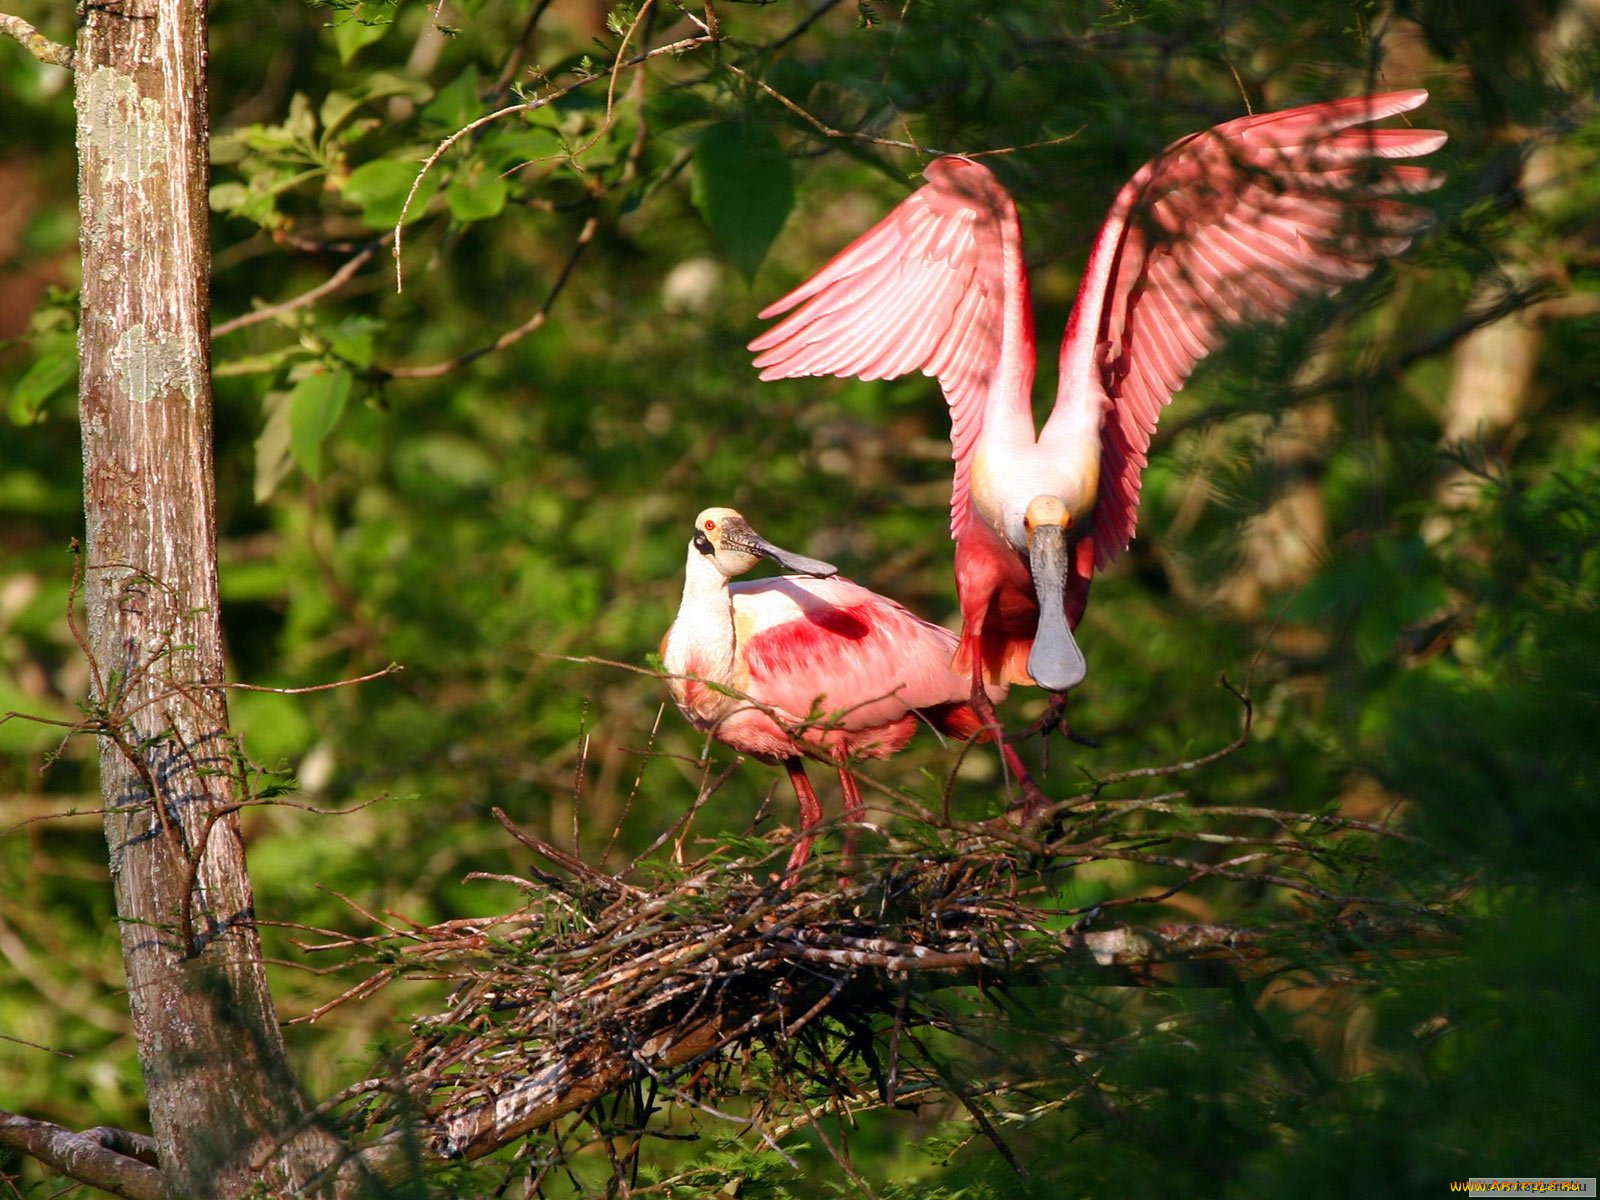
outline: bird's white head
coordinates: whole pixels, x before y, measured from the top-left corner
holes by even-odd
[[[1032,545],[1036,531],[1053,528],[1059,529],[1064,533],[1071,533],[1076,520],[1064,501],[1058,495],[1036,495],[1029,503],[1024,513],[1023,522],[1028,544]]]
[[[692,554],[696,553],[708,561],[726,578],[732,578],[751,570],[761,558],[769,559],[788,570],[809,576],[828,577],[837,574],[837,568],[831,564],[788,551],[769,542],[754,531],[742,515],[732,508],[712,507],[704,510],[697,515],[690,545]]]

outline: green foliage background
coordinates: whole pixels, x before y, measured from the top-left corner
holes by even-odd
[[[212,54],[217,445],[224,618],[237,680],[303,688],[403,664],[404,672],[360,686],[292,696],[240,691],[231,705],[263,790],[285,801],[247,813],[253,879],[274,956],[283,1015],[308,1014],[353,981],[306,973],[302,927],[365,929],[344,898],[421,921],[504,910],[513,890],[463,877],[525,866],[489,810],[618,866],[694,801],[705,751],[643,668],[673,616],[689,519],[707,504],[737,505],[772,539],[822,557],[934,619],[952,620],[946,416],[931,382],[758,384],[743,345],[761,328],[754,315],[905,194],[929,151],[1031,147],[992,161],[1024,211],[1042,350],[1040,397],[1052,396],[1054,351],[1089,243],[1117,186],[1167,140],[1242,112],[1419,83],[1434,91],[1417,121],[1449,130],[1435,230],[1390,270],[1273,332],[1245,331],[1209,362],[1163,420],[1133,551],[1097,585],[1081,637],[1092,669],[1070,712],[1101,747],[1053,750],[1047,787],[1212,749],[1233,735],[1239,711],[1215,678],[1250,679],[1261,719],[1248,749],[1187,781],[1191,802],[1394,816],[1432,847],[1385,864],[1416,898],[1448,896],[1476,919],[1465,956],[1387,964],[1373,987],[1130,994],[1066,985],[1039,989],[984,1050],[951,1048],[953,1070],[1013,1069],[1038,1080],[1039,1109],[1004,1133],[1030,1174],[1023,1184],[952,1109],[866,1118],[850,1139],[856,1170],[881,1195],[1436,1195],[1465,1174],[1594,1172],[1600,1117],[1588,1065],[1600,1059],[1595,790],[1600,703],[1597,163],[1595,37],[1569,27],[1580,5],[1486,0],[1231,5],[1215,1],[717,5],[723,37],[608,78],[616,58],[701,34],[702,9],[574,3],[534,8],[500,0],[433,6],[343,0],[332,6],[241,4],[215,10]],[[72,366],[76,267],[70,81],[2,44],[3,164],[15,203],[0,232],[9,342],[0,352],[0,710],[71,723],[88,674],[65,618],[81,514]],[[14,718],[0,726],[0,1105],[76,1127],[143,1121],[97,817],[91,745]],[[1536,363],[1512,424],[1440,448],[1467,317],[1538,286]],[[697,1118],[701,1140],[653,1149],[642,1180],[684,1172],[674,1194],[819,1195],[856,1187],[809,1135],[794,1135],[801,1175],[728,1126]],[[437,994],[416,983],[288,1030],[308,1092],[320,1097],[372,1072]],[[1303,581],[1260,579],[1240,551],[1244,522],[1304,486],[1327,517],[1326,548]],[[793,820],[775,773],[752,762],[714,794],[691,837]],[[1210,883],[1138,917],[1265,923],[1302,913],[1291,893]],[[387,238],[426,155],[470,120],[554,85],[565,98],[463,137],[410,196],[398,295]],[[877,773],[897,786],[936,792],[951,756],[929,739]],[[368,247],[372,254],[329,296],[232,332],[223,323],[312,289]],[[1159,869],[1124,865],[1081,884],[1110,897],[1172,883]],[[958,781],[964,804],[997,805],[993,756],[970,755]],[[504,1164],[435,1178],[438,1194],[485,1195]],[[1316,430],[1293,464],[1266,451],[1278,432]],[[67,39],[67,13],[25,4],[21,15]],[[599,1159],[577,1163],[575,1187],[605,1188]],[[1019,689],[1004,714],[1020,725],[1041,707]],[[480,351],[549,308],[541,325],[503,347]],[[1098,1046],[1092,1066],[1068,1065],[1072,1047]]]

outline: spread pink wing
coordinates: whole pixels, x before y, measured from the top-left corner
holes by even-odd
[[[899,719],[912,710],[967,699],[971,684],[950,669],[957,639],[953,633],[918,618],[898,604],[848,580],[782,577],[732,585],[736,618],[751,621],[751,631],[743,647],[750,676],[747,690],[752,699],[800,718],[814,713],[831,715],[840,727],[853,730],[877,728]]]
[[[1141,474],[1160,411],[1231,324],[1280,320],[1301,297],[1328,294],[1406,248],[1426,220],[1420,209],[1389,197],[1436,187],[1440,178],[1419,166],[1388,161],[1432,153],[1446,140],[1439,130],[1350,128],[1414,108],[1428,97],[1421,89],[1320,104],[1238,119],[1175,143],[1137,173],[1118,195],[1091,256],[1064,342],[1058,409],[1110,400],[1101,427],[1101,470],[1095,517],[1096,563],[1103,568],[1125,549],[1135,531]]]
[[[806,282],[759,313],[763,319],[800,307],[750,344],[763,380],[823,375],[884,379],[919,371],[938,380],[950,407],[955,480],[952,498],[952,535],[960,536],[967,520],[971,454],[992,397],[1027,409],[1033,370],[1032,321],[1018,219],[1012,199],[987,168],[969,160],[943,157],[925,169],[926,183]]]

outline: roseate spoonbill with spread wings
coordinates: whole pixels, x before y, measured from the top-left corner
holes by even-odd
[[[1237,119],[1177,141],[1139,170],[1117,195],[1091,252],[1061,348],[1058,398],[1037,435],[1031,403],[1035,345],[1020,226],[1012,198],[984,165],[958,156],[938,159],[923,172],[928,182],[799,287],[763,310],[763,319],[801,307],[751,343],[763,380],[816,375],[892,378],[918,370],[937,379],[950,407],[955,470],[950,520],[963,629],[954,666],[971,677],[973,702],[991,723],[979,681],[1036,683],[1059,694],[1082,682],[1087,664],[1071,632],[1084,612],[1092,572],[1110,565],[1134,535],[1142,469],[1159,412],[1231,324],[1279,319],[1303,296],[1330,293],[1406,247],[1423,223],[1421,211],[1390,196],[1436,187],[1440,179],[1421,166],[1389,161],[1429,154],[1446,140],[1439,130],[1351,128],[1418,107],[1428,95],[1421,89],[1330,102]]]
[[[738,751],[785,766],[800,804],[803,831],[787,865],[790,875],[806,862],[822,809],[803,767],[804,752],[818,753],[838,768],[848,819],[858,819],[864,806],[848,765],[855,759],[887,757],[904,747],[920,721],[961,740],[978,735],[984,726],[969,703],[970,682],[950,666],[957,642],[954,633],[919,618],[894,601],[838,576],[833,565],[785,551],[760,537],[736,510],[715,506],[698,514],[688,550],[682,604],[660,647],[672,697],[690,723]],[[754,567],[762,557],[801,574],[734,583],[729,581]],[[1021,766],[1010,747],[1001,747],[1014,772]],[[994,699],[1004,696],[1004,685],[996,686]]]

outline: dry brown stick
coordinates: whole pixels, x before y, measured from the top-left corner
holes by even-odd
[[[1217,750],[1188,760],[1156,767],[1136,768],[1113,773],[1095,780],[1097,790],[1111,784],[1142,778],[1153,778],[1185,772],[1213,763],[1231,755],[1248,743],[1253,723],[1253,701],[1248,690],[1248,680],[1244,691],[1235,688],[1223,674],[1218,682],[1239,701],[1243,708],[1243,721],[1241,731],[1235,739]]]
[[[912,142],[886,138],[872,134],[838,129],[829,125],[814,114],[761,79],[750,74],[732,63],[725,63],[722,68],[754,86],[825,137],[834,140],[843,140],[898,149],[910,150],[925,158],[936,156],[943,152]],[[1034,142],[981,151],[962,151],[963,156],[971,158],[1009,154],[1024,150],[1052,146],[1076,139],[1087,126],[1081,126],[1070,134]]]
[[[503,98],[510,89],[532,38],[541,19],[554,0],[538,0],[532,9],[520,35],[507,57],[505,64],[493,88],[494,95]]]
[[[12,14],[0,13],[0,34],[16,40],[35,58],[42,63],[73,70],[75,50],[72,46],[57,43],[46,37],[25,20]]]
[[[1346,907],[1356,905],[1395,909],[1421,916],[1434,916],[1433,911],[1422,905],[1375,896],[1342,895],[1304,881],[1265,871],[1245,871],[1238,868],[1270,857],[1264,853],[1242,855],[1218,864],[1203,863],[1174,856],[1151,854],[1136,850],[1126,850],[1113,847],[1099,847],[1094,852],[1094,857],[1182,869],[1196,872],[1203,876],[1242,882],[1273,885],[1297,892],[1327,903]]]
[[[1333,833],[1348,830],[1364,832],[1419,844],[1420,839],[1395,829],[1391,826],[1344,816],[1336,813],[1319,814],[1244,805],[1216,805],[1192,806],[1186,810],[1170,802],[1170,796],[1117,800],[1087,798],[1064,811],[1074,813],[1082,810],[1113,809],[1122,812],[1141,809],[1168,814],[1242,817],[1269,820],[1282,824],[1312,824],[1332,827]],[[1186,793],[1173,793],[1180,797]]]
[[[94,653],[86,631],[80,627],[77,618],[77,604],[84,581],[83,553],[80,541],[75,537],[70,540],[69,547],[73,560],[73,568],[66,606],[66,619],[69,630],[90,668],[93,687],[92,695],[104,703],[106,697],[105,684],[97,657]]]
[[[562,292],[583,252],[593,238],[599,223],[598,217],[591,214],[584,223],[575,242],[544,301],[536,312],[522,324],[501,334],[493,342],[447,360],[421,365],[372,368],[373,374],[380,379],[414,379],[439,377],[461,368],[482,357],[509,347],[540,328],[547,320],[556,300]]]
[[[446,1158],[476,1158],[549,1123],[640,1077],[635,1053],[627,1047],[611,1045],[609,1039],[593,1038],[577,1056],[566,1055],[544,1066],[533,1065],[526,1073],[531,1077],[515,1091],[438,1123],[433,1137]],[[729,1045],[734,1037],[746,1037],[781,1020],[782,1010],[766,1009],[734,1025],[719,1013],[673,1035],[662,1035],[643,1042],[638,1052],[659,1071],[669,1072],[717,1052]]]
[[[393,233],[387,233],[368,244],[324,281],[305,292],[288,300],[241,314],[213,327],[211,332],[212,342],[245,327],[282,316],[312,304],[343,286],[373,257],[377,249],[387,244],[393,237]]]
[[[948,1091],[953,1094],[972,1117],[979,1129],[1002,1156],[1019,1178],[1026,1179],[1028,1174],[977,1101],[952,1080],[942,1064],[936,1059],[914,1032],[908,1030],[906,1037],[938,1075]]]
[[[824,0],[817,4],[791,29],[775,41],[762,48],[764,53],[770,55],[802,37],[812,26],[839,4],[842,0]],[[713,36],[718,36],[717,24],[712,3],[707,0],[706,9]]]
[[[654,1085],[667,1091],[680,1101],[708,1114],[731,1123],[740,1124],[748,1120],[766,1145],[785,1160],[790,1167],[798,1171],[799,1165],[766,1129],[764,1123],[753,1118],[741,1118],[719,1110],[677,1087],[657,1070],[644,1058],[636,1058],[641,1069],[648,1074]]]
[[[644,771],[651,761],[658,732],[665,710],[665,702],[658,704],[658,710],[642,755],[642,762],[613,825],[612,833],[597,860],[603,863],[610,857],[622,833],[624,825],[631,811],[640,789]]]
[[[551,862],[562,867],[580,880],[615,894],[635,896],[640,894],[638,889],[604,872],[592,867],[581,859],[519,828],[501,808],[493,807],[492,813],[500,824],[517,840]]]
[[[801,1090],[796,1090],[793,1097],[808,1117],[811,1129],[838,1166],[844,1171],[860,1192],[871,1200],[876,1200],[875,1193],[850,1162],[847,1149],[836,1148],[811,1105]],[[832,1100],[824,1100],[823,1106],[825,1113],[832,1105]],[[839,1127],[842,1141],[845,1125],[841,1120]]]
[[[138,1156],[112,1147],[106,1142],[113,1141],[132,1149],[137,1136],[116,1131],[121,1137],[106,1138],[101,1130],[76,1132],[60,1126],[0,1110],[0,1144],[20,1151],[66,1176],[127,1200],[164,1200],[166,1193],[159,1170],[141,1159],[148,1148],[140,1144]]]

